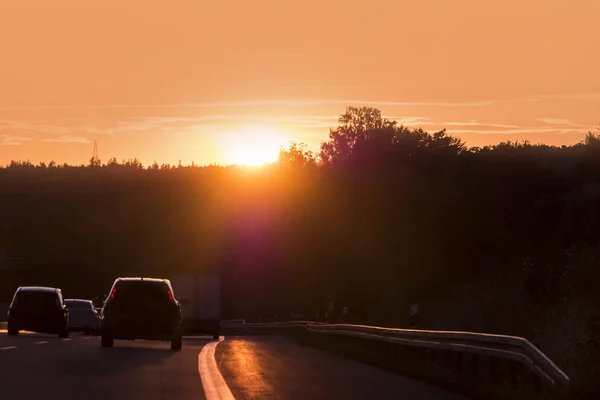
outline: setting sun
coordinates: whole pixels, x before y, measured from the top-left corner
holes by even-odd
[[[257,166],[276,161],[281,147],[287,145],[288,140],[282,135],[271,128],[267,127],[246,127],[223,137],[223,143],[225,156],[227,164],[234,164],[252,166]]]

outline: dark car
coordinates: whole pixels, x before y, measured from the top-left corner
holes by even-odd
[[[113,285],[102,310],[101,323],[101,347],[113,347],[114,339],[131,340],[139,339],[165,341],[171,341],[171,350],[180,350],[182,346],[182,338],[181,327],[182,315],[181,306],[175,298],[170,281],[166,279],[140,278],[117,278]]]
[[[69,314],[60,289],[47,287],[28,286],[18,288],[9,307],[7,330],[9,335],[18,335],[20,330],[57,334],[63,338],[69,337]]]
[[[84,335],[95,334],[99,332],[100,321],[99,314],[94,308],[92,300],[78,299],[65,299],[64,301],[69,310],[69,328],[71,332],[76,331],[83,331]]]

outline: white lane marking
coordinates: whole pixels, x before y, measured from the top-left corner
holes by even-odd
[[[221,374],[216,363],[215,356],[215,352],[217,345],[225,339],[222,337],[217,341],[209,342],[203,347],[198,357],[198,369],[201,379],[206,399],[209,400],[236,400]]]
[[[69,341],[72,339],[68,338],[63,338],[62,341]]]
[[[34,343],[36,344],[46,344],[49,342],[45,341],[40,341],[38,342]]]
[[[15,349],[18,347],[14,346],[8,346],[0,348],[0,350],[8,350]]]

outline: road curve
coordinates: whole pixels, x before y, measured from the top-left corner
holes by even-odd
[[[454,400],[463,399],[437,388],[364,364],[295,343],[284,338],[272,337],[232,338],[219,342],[204,338],[185,338],[182,351],[170,351],[169,343],[146,341],[115,341],[115,348],[101,348],[99,338],[74,334],[66,340],[53,335],[21,333],[17,338],[0,331],[0,398],[8,400],[107,400],[182,400],[335,399],[361,400],[366,399],[431,399]]]
[[[275,399],[290,400],[323,399],[368,400],[372,399],[383,400],[387,399],[402,400],[465,400],[466,398],[406,377],[336,355],[298,344],[285,338],[274,336],[265,337],[229,338],[217,346],[215,357],[223,376],[237,400]]]

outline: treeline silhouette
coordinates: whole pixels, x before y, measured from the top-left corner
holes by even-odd
[[[579,144],[561,147],[513,141],[484,147],[470,147],[444,130],[432,133],[408,128],[383,118],[379,110],[368,107],[348,107],[316,154],[296,143],[280,152],[279,161],[261,168],[153,165],[145,168],[139,160],[98,162],[92,159],[87,167],[14,161],[0,171],[0,246],[8,249],[9,257],[28,259],[20,273],[7,273],[0,292],[5,301],[18,283],[41,283],[60,285],[68,296],[89,297],[105,293],[115,276],[132,275],[160,276],[201,271],[218,271],[224,275],[227,316],[253,318],[302,312],[312,317],[317,309],[323,312],[328,296],[335,296],[337,307],[349,306],[351,321],[406,326],[410,303],[429,304],[432,311],[462,292],[465,302],[438,315],[422,306],[423,328],[463,329],[523,335],[535,341],[573,372],[571,357],[598,357],[600,292],[597,288],[600,229],[600,134],[590,131]],[[491,299],[468,298],[466,287],[480,287]],[[466,309],[478,307],[487,318],[468,318]],[[570,327],[549,326],[568,313]],[[571,332],[575,338],[565,339],[554,331]],[[576,351],[559,341],[571,343],[580,342]]]

